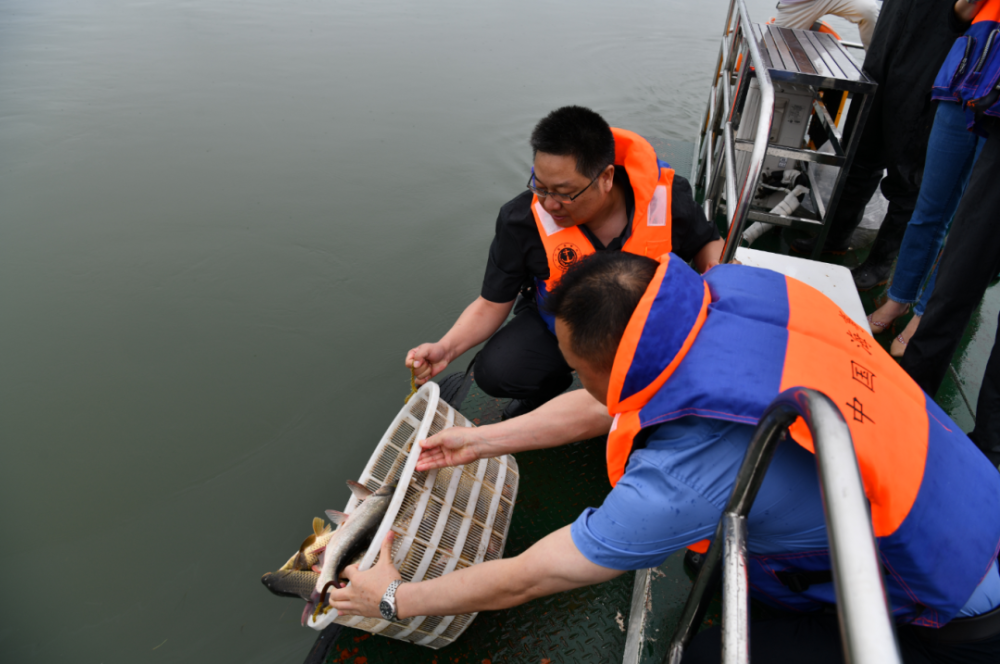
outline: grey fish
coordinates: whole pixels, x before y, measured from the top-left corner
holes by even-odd
[[[302,615],[303,624],[311,613],[325,612],[327,593],[331,586],[342,587],[340,580],[343,570],[356,558],[367,550],[389,507],[396,485],[386,485],[373,492],[356,482],[348,481],[351,491],[362,501],[351,514],[347,515],[331,510],[327,511],[328,518],[340,525],[329,542],[323,556],[323,564],[322,569]]]

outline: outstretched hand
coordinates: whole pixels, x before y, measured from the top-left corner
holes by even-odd
[[[329,595],[329,603],[340,615],[349,616],[380,617],[379,605],[385,592],[393,581],[401,579],[401,576],[393,564],[391,548],[395,533],[391,530],[383,541],[377,564],[367,571],[361,572],[357,565],[350,565],[343,570],[342,575],[351,583],[344,588],[332,589]]]
[[[482,453],[484,446],[481,434],[471,427],[451,427],[421,442],[422,449],[415,469],[420,472],[434,469],[468,464],[482,457]]]

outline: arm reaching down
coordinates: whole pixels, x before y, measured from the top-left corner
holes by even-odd
[[[480,296],[466,308],[448,332],[437,343],[426,343],[410,350],[406,357],[405,365],[414,371],[415,381],[418,385],[422,385],[445,369],[451,361],[460,356],[470,348],[484,341],[500,328],[512,309],[514,301],[503,303],[492,302]]]
[[[549,448],[607,434],[610,430],[612,419],[606,407],[585,390],[576,390],[559,396],[530,413],[501,422],[476,428],[456,427],[445,430],[423,441],[421,454],[416,467],[417,471],[466,464],[481,458],[489,458],[529,450]]]
[[[621,575],[623,571],[606,568],[590,562],[574,545],[568,525],[544,538],[517,557],[487,562],[450,573],[433,580],[402,584],[396,593],[397,615],[401,620],[416,615],[440,616],[509,608],[543,596],[607,581]],[[347,588],[332,590],[329,603],[342,615],[380,616],[378,606],[383,594],[393,580],[399,579],[400,575],[390,561],[391,534],[383,543],[378,565],[362,573],[353,565],[345,569],[344,576],[352,582]]]

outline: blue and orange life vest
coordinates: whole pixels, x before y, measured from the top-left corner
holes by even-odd
[[[608,392],[608,409],[615,419],[608,441],[607,462],[612,485],[623,475],[637,435],[646,428],[688,415],[755,424],[771,400],[783,390],[800,385],[824,392],[840,408],[850,428],[872,516],[893,610],[898,620],[930,626],[944,625],[961,609],[997,557],[1000,540],[1000,475],[968,438],[871,337],[827,297],[803,283],[772,271],[736,265],[716,266],[702,278],[673,254],[665,257],[628,324],[616,356]],[[777,573],[830,570],[828,550],[807,553],[750,556],[750,582],[758,597],[784,609],[811,610],[834,600],[831,584],[820,584],[797,594],[778,581]],[[813,452],[812,438],[800,418],[789,430],[796,443]]]
[[[637,133],[612,127],[615,144],[615,165],[625,167],[634,195],[635,205],[630,236],[622,246],[623,251],[655,258],[671,251],[672,235],[671,198],[674,172],[667,163],[658,159],[652,146]],[[544,210],[537,196],[532,197],[531,207],[547,258],[549,270],[549,279],[535,278],[536,301],[539,305],[539,311],[549,328],[554,334],[554,319],[541,305],[569,267],[581,258],[596,252],[594,247],[579,227],[564,228],[557,225],[550,214]]]
[[[983,5],[965,34],[956,40],[934,82],[932,93],[934,99],[961,103],[966,108],[970,129],[975,122],[974,106],[989,98],[991,93],[1000,83],[1000,0],[981,0]],[[1000,95],[995,95],[995,99],[987,104],[987,108],[981,109],[985,114],[1000,117]]]

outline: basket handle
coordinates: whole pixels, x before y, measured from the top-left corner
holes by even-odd
[[[439,386],[432,381],[428,381],[417,391],[416,398],[423,396],[427,399],[425,414],[410,450],[407,459],[397,483],[397,490],[394,494],[383,520],[373,538],[372,543],[359,565],[359,570],[363,571],[370,568],[381,547],[382,543],[392,526],[403,501],[421,451],[420,443],[427,438],[439,402]],[[429,473],[428,477],[433,483],[433,478]],[[429,472],[436,475],[437,469]]]

